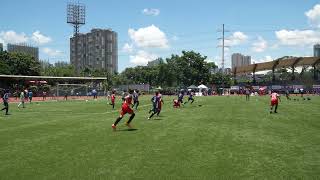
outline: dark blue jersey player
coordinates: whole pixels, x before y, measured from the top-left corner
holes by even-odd
[[[178,96],[178,102],[181,104],[183,104],[184,93],[182,92],[180,92]]]
[[[151,117],[152,118],[155,114],[157,114],[159,110],[159,100],[160,102],[159,92],[157,92],[156,91],[155,96],[154,95],[151,99],[153,107],[152,108],[149,112],[149,113],[153,112],[152,113],[149,117],[148,119],[149,121]]]
[[[190,92],[188,99],[188,101],[184,103],[186,104],[187,103],[190,101],[191,101],[191,105],[194,101],[194,97],[193,99],[194,93],[195,92]]]

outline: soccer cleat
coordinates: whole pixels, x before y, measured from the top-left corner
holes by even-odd
[[[116,130],[116,125],[112,124],[112,128],[115,132]]]
[[[125,125],[129,128],[132,129],[132,126],[128,123],[126,121]]]

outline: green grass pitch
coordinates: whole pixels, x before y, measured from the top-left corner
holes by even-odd
[[[244,97],[197,97],[193,105],[188,104],[179,109],[172,109],[172,97],[164,97],[165,102],[161,117],[148,121],[147,118],[150,107],[150,96],[141,97],[140,109],[136,113],[136,117],[133,121],[134,131],[128,131],[123,122],[128,119],[128,115],[119,123],[119,131],[113,133],[111,125],[118,115],[118,111],[112,111],[106,100],[91,101],[45,102],[27,104],[25,109],[18,109],[16,104],[10,104],[11,110],[11,116],[0,115],[0,180],[14,180],[29,179],[33,180],[60,179],[73,180],[86,179],[151,179],[261,179],[320,179],[320,97],[311,96],[311,101],[288,101],[283,98],[278,110],[279,114],[269,114],[269,97],[251,97],[250,102],[246,102]]]

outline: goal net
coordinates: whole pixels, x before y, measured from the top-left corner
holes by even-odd
[[[56,91],[56,95],[57,97],[66,96],[72,96],[76,97],[87,96],[88,92],[88,85],[82,84],[58,84],[57,87]]]

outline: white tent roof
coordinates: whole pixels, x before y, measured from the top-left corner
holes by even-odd
[[[208,87],[202,84],[197,87],[200,89],[208,89]]]

